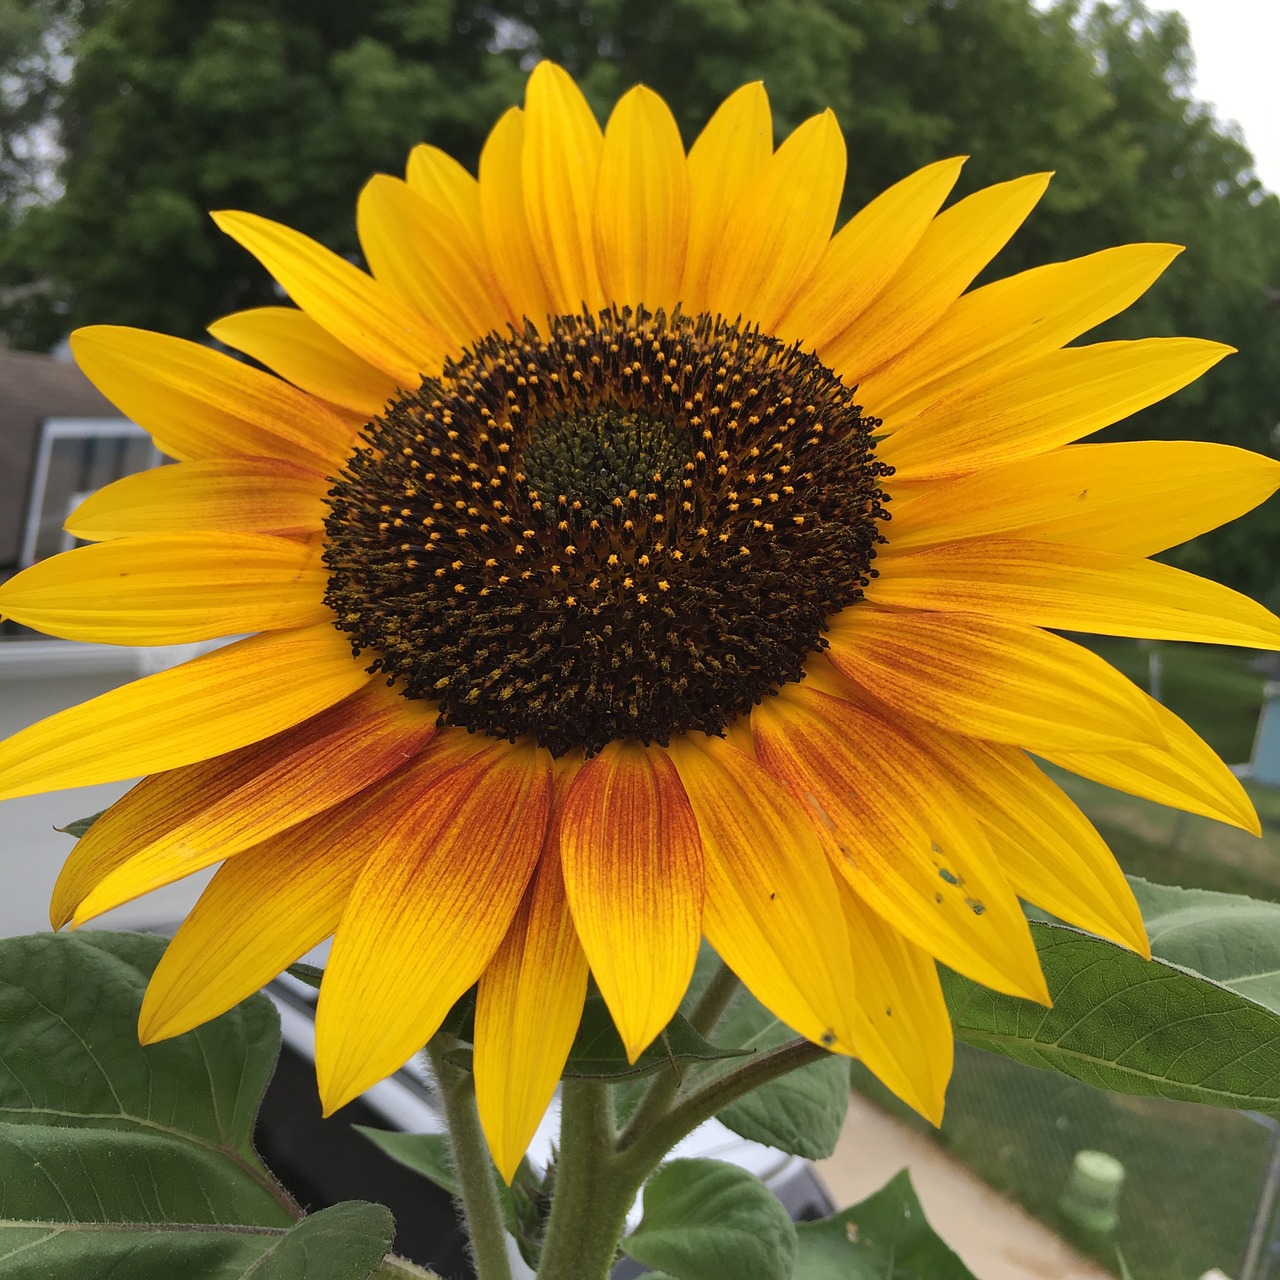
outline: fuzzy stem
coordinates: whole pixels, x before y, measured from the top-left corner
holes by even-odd
[[[472,1074],[446,1060],[444,1054],[452,1045],[443,1042],[445,1037],[438,1036],[427,1048],[444,1103],[454,1169],[458,1180],[466,1227],[478,1280],[512,1280],[503,1215],[494,1168],[479,1120]]]
[[[586,1080],[565,1080],[562,1085],[561,1140],[555,1175],[555,1190],[538,1272],[539,1280],[607,1280],[625,1224],[626,1215],[645,1174],[620,1164],[614,1150],[614,1119],[612,1097],[607,1084]]]

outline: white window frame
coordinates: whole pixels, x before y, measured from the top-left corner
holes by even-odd
[[[55,442],[82,439],[147,438],[147,432],[130,420],[122,417],[50,417],[42,422],[28,499],[25,524],[18,562],[19,568],[25,568],[34,563],[36,546],[38,541],[46,486]],[[150,466],[158,465],[162,459],[161,451],[152,445]]]

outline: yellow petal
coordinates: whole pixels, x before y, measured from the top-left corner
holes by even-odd
[[[769,332],[812,275],[829,243],[844,186],[846,163],[845,144],[834,115],[828,110],[800,125],[748,182],[730,213],[712,263],[707,289],[709,310],[731,319],[741,316]]]
[[[777,327],[777,336],[787,342],[799,342],[813,350],[821,350],[841,334],[877,298],[910,256],[957,180],[964,158],[953,158],[928,165],[889,188],[854,216],[831,240],[809,282],[787,310]]]
[[[343,258],[296,231],[258,215],[232,210],[211,214],[218,228],[255,256],[297,305],[343,346],[393,379],[398,386],[415,389],[423,376],[438,373],[444,357],[444,339],[416,310]]]
[[[94,326],[74,331],[69,342],[80,369],[120,411],[162,441],[165,451],[183,460],[234,455],[263,455],[287,460],[325,472],[348,453],[352,438],[346,425],[319,402],[281,380],[206,347],[161,334],[118,326]]]
[[[1101,634],[1178,640],[1280,650],[1280,620],[1255,601],[1218,584],[1164,564],[1069,544],[990,538],[977,538],[897,555],[890,548],[875,561],[881,573],[866,593],[876,604],[917,609],[967,613],[1056,629]]]
[[[902,268],[871,306],[864,310],[845,331],[819,349],[822,359],[850,384],[860,384],[871,371],[906,349],[933,326],[1012,236],[1042,196],[1051,175],[1035,174],[981,190],[945,210],[931,224]]]
[[[551,801],[551,760],[542,748],[493,743],[418,791],[410,777],[397,795],[395,811],[360,876],[336,933],[319,999],[316,1022],[318,1084],[327,1115],[399,1067],[431,1037],[452,1005],[479,977],[507,933],[543,847]]]
[[[290,307],[260,307],[233,313],[208,325],[208,332],[220,342],[252,357],[311,395],[359,414],[365,421],[379,413],[398,390],[396,380],[350,350],[304,312]]]
[[[535,257],[532,235],[525,211],[523,164],[525,129],[524,112],[513,106],[499,120],[489,135],[481,155],[479,169],[480,210],[485,242],[497,279],[515,314],[541,326],[553,309]]]
[[[418,196],[448,215],[455,224],[467,234],[477,239],[482,238],[479,186],[478,181],[456,160],[438,147],[419,143],[411,150],[406,166],[405,181]]]
[[[837,1052],[855,1051],[857,1010],[845,922],[835,892],[834,878],[820,840],[796,802],[753,759],[717,739],[692,734],[672,739],[669,749],[699,824],[704,856],[705,882],[704,933],[723,960],[769,1010],[800,1034]]]
[[[689,175],[678,127],[665,101],[644,86],[637,86],[620,99],[608,121],[601,160],[595,212],[596,253],[602,287],[611,304],[670,312],[680,300],[680,287],[686,252],[689,222]]]
[[[0,799],[120,780],[191,764],[258,741],[324,710],[364,685],[370,678],[360,660],[353,660],[349,640],[328,623],[296,631],[255,636],[114,690],[40,721],[0,743]]]
[[[1163,746],[1132,746],[1099,752],[1048,750],[1039,753],[1052,763],[1097,782],[1169,806],[1221,820],[1260,836],[1261,829],[1254,806],[1238,779],[1217,756],[1180,718],[1144,694],[1165,739]]]
[[[479,980],[475,1016],[475,1088],[481,1122],[497,1168],[509,1184],[552,1097],[579,1026],[587,985],[588,965],[570,914],[553,835],[522,903],[500,947]]]
[[[279,735],[215,758],[146,778],[110,808],[77,843],[56,884],[50,914],[57,929],[73,914],[75,925],[204,867],[236,855],[366,790],[420,752],[435,735],[436,708],[421,702],[411,703],[376,681],[330,709]]]
[[[457,247],[457,252],[461,260],[474,263],[479,276],[485,279],[493,294],[490,304],[492,310],[499,318],[494,327],[504,328],[508,322],[521,320],[523,312],[513,309],[499,284],[486,243],[479,182],[459,163],[439,148],[420,143],[413,148],[406,166],[406,183],[430,208],[432,216],[447,228]]]
[[[766,92],[760,81],[741,86],[717,109],[689,151],[690,205],[689,240],[681,289],[684,310],[693,316],[706,309],[706,299],[712,265],[723,239],[726,223],[738,200],[773,153],[773,134],[770,108]]]
[[[512,316],[476,244],[460,240],[453,225],[402,181],[381,173],[368,180],[357,203],[357,227],[361,246],[375,278],[420,312],[446,337],[448,355],[455,356],[493,330],[505,329]]]
[[[754,708],[752,722],[761,764],[806,805],[806,815],[820,835],[836,869],[864,901],[892,927],[958,971],[997,990],[1034,999],[1046,998],[1036,952],[1021,908],[999,869],[985,836],[945,774],[919,741],[896,729],[890,718],[811,689],[808,681],[791,686]]]
[[[1043,750],[1109,750],[1118,746],[1161,742],[1161,734],[1141,691],[1096,655],[1062,638],[1034,628],[960,614],[931,614],[882,609],[863,603],[843,611],[831,624],[827,656],[840,673],[887,705],[960,734]]]
[[[912,417],[921,406],[939,398],[951,386],[1055,350],[1127,308],[1150,287],[1182,249],[1177,245],[1135,244],[1109,249],[1070,261],[1045,265],[993,283],[960,298],[923,339],[859,384],[868,411],[890,423]]]
[[[265,535],[221,533],[124,538],[77,548],[34,564],[0,586],[0,615],[62,638],[118,644],[152,645],[190,642],[252,631],[269,631],[311,625],[331,616],[322,599],[329,576],[320,558],[320,544]]]
[[[168,946],[149,983],[138,1022],[141,1042],[150,1043],[176,1036],[217,1016],[252,994],[334,932],[361,869],[381,835],[396,804],[393,789],[373,789],[348,804],[278,834],[225,863],[214,876]]]
[[[894,433],[877,448],[880,458],[894,467],[899,479],[908,481],[957,475],[1063,445],[1120,420],[1188,385],[1233,350],[1221,344],[1188,338],[1159,338],[1064,349],[953,389],[906,422],[891,424]]]
[[[525,212],[533,250],[554,310],[564,315],[599,310],[609,302],[600,284],[594,244],[594,207],[603,143],[600,127],[580,90],[565,70],[545,60],[535,67],[526,85],[525,126],[522,167]]]
[[[698,826],[676,770],[662,748],[620,741],[609,744],[579,772],[569,791],[560,822],[560,845],[565,887],[581,943],[632,1063],[670,1021],[687,989],[698,954],[702,923],[703,869]]]
[[[129,475],[89,495],[68,517],[65,528],[75,537],[89,541],[163,534],[212,533],[311,534],[321,532],[327,508],[324,496],[330,482],[321,474],[277,459],[240,457],[181,462]]]
[[[840,882],[839,893],[848,929],[860,1013],[857,1047],[858,1056],[887,1087],[936,1126],[941,1124],[947,1086],[955,1057],[952,1027],[932,954],[910,942],[866,906],[847,883]]]
[[[1228,445],[1189,441],[1140,441],[1066,446],[1031,458],[1020,459],[947,481],[910,486],[896,492],[888,532],[893,548],[904,549],[963,538],[1014,532],[1020,537],[1070,542],[1145,558],[1238,517],[1280,489],[1280,461]]]
[[[1104,840],[1066,794],[1018,749],[939,733],[919,724],[915,729],[983,825],[1005,877],[1016,893],[1064,920],[1147,956],[1150,952],[1140,912],[1128,882]]]

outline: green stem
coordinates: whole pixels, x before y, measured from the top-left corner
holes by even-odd
[[[427,1048],[444,1103],[454,1168],[460,1190],[466,1226],[478,1280],[512,1280],[502,1208],[494,1168],[479,1120],[472,1074],[446,1060],[444,1053],[455,1045],[451,1037],[437,1036]]]
[[[440,1280],[436,1273],[420,1267],[406,1259],[394,1254],[388,1254],[384,1259],[378,1271],[374,1273],[373,1280],[433,1280]]]
[[[621,1153],[619,1161],[638,1173],[642,1182],[674,1146],[697,1127],[733,1101],[764,1084],[829,1055],[825,1048],[803,1039],[796,1039],[759,1054],[733,1069],[715,1077],[677,1101],[661,1114],[651,1115],[643,1128],[637,1129]]]
[[[539,1280],[607,1280],[625,1224],[626,1215],[645,1174],[621,1165],[616,1156],[612,1096],[607,1085],[593,1080],[564,1080],[561,1095],[561,1143],[556,1165],[554,1194],[538,1271]]]
[[[684,1072],[674,1063],[670,1070],[659,1072],[648,1086],[619,1139],[619,1149],[625,1149],[633,1143],[637,1135],[668,1110],[684,1081]],[[709,983],[696,1002],[689,1016],[689,1022],[700,1035],[707,1037],[712,1032],[740,987],[740,980],[722,960]]]
[[[740,979],[722,960],[710,982],[697,1001],[689,1016],[690,1023],[699,1034],[705,1037],[711,1034],[740,988]]]

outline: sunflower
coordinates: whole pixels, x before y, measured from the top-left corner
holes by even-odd
[[[1136,903],[1103,840],[1031,756],[1138,795],[1258,830],[1242,787],[1188,727],[1061,630],[1280,648],[1280,624],[1248,598],[1146,558],[1248,510],[1280,486],[1280,463],[1221,444],[1073,442],[1182,388],[1229,351],[1194,338],[1065,345],[1136,300],[1179,252],[1163,243],[1118,247],[969,289],[1046,190],[1044,173],[984,188],[942,210],[963,160],[945,159],[906,177],[833,233],[845,177],[845,145],[830,111],[801,124],[775,151],[767,95],[757,83],[731,95],[686,154],[670,109],[643,86],[622,96],[603,131],[569,75],[544,62],[485,143],[477,179],[436,148],[416,147],[403,180],[380,174],[360,194],[357,226],[369,274],[296,232],[248,212],[213,215],[297,304],[228,315],[209,332],[265,369],[175,337],[113,326],[79,330],[71,345],[86,374],[176,462],[114,483],[79,506],[67,528],[89,544],[29,568],[0,588],[4,615],[63,638],[137,645],[248,637],[46,719],[0,747],[0,796],[146,776],[81,838],[57,883],[51,922],[77,924],[200,868],[222,863],[154,973],[140,1021],[144,1041],[173,1036],[223,1012],[332,934],[317,1012],[317,1070],[325,1107],[336,1109],[413,1055],[464,992],[477,985],[474,1067],[482,1119],[499,1167],[509,1178],[556,1086],[593,977],[633,1058],[663,1029],[685,993],[703,936],[765,1006],[806,1038],[863,1061],[924,1116],[939,1120],[953,1051],[936,961],[1006,994],[1049,1000],[1019,898],[1140,953],[1148,948]]]

